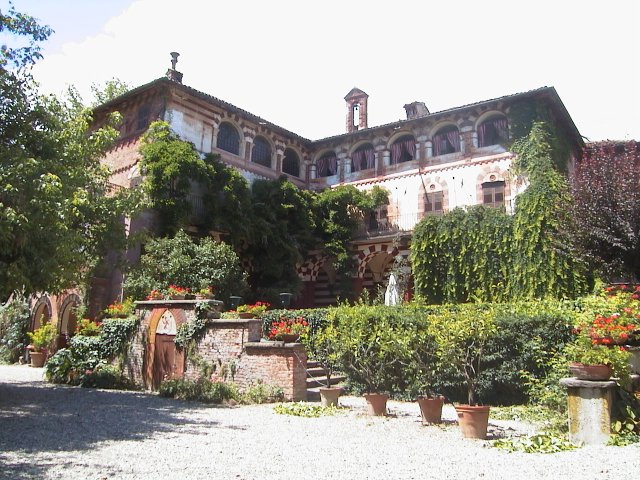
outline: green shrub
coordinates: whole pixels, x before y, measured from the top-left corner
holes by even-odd
[[[202,378],[195,380],[180,378],[162,381],[159,388],[159,395],[163,397],[174,398],[182,400],[219,404],[226,400],[238,398],[237,388],[233,385],[222,382],[213,382],[207,379]]]
[[[77,378],[77,384],[83,387],[109,389],[129,390],[136,389],[135,385],[130,379],[123,375],[123,371],[113,365],[103,363],[99,363],[94,370],[87,370]]]
[[[0,363],[15,363],[24,352],[28,341],[27,334],[30,324],[29,310],[26,302],[22,299],[15,299],[5,304],[0,304]]]
[[[240,401],[245,404],[259,404],[280,402],[284,400],[284,393],[281,387],[267,384],[260,380],[258,380],[250,385],[250,386],[243,391],[240,397]]]
[[[39,352],[51,347],[57,335],[56,327],[50,323],[46,323],[32,332],[26,332],[33,347],[34,351]]]

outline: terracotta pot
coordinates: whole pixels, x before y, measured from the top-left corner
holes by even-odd
[[[321,400],[321,404],[323,407],[334,406],[338,406],[338,399],[342,392],[342,388],[338,387],[320,387],[319,390]]]
[[[612,369],[610,365],[589,365],[576,362],[571,362],[569,365],[569,370],[573,376],[580,380],[602,381],[610,378],[612,374]]]
[[[386,415],[387,411],[386,405],[389,395],[385,394],[371,393],[369,394],[364,394],[364,397],[367,403],[367,407],[369,415],[376,416],[382,416]]]
[[[241,312],[237,314],[240,319],[250,319],[254,318],[254,314],[253,314],[249,312]]]
[[[420,396],[417,400],[421,412],[422,422],[423,425],[427,425],[441,422],[442,409],[444,402],[444,396],[428,397]]]
[[[173,300],[183,300],[185,299],[185,295],[170,295],[170,299]]]
[[[43,367],[46,359],[46,352],[32,352],[34,351],[30,352],[30,359],[31,361],[30,366],[32,367],[36,367],[38,368]]]
[[[275,340],[283,341],[286,343],[291,343],[298,342],[301,335],[297,334],[282,334]]]
[[[465,438],[482,439],[486,439],[490,407],[486,406],[459,405],[455,407],[457,412],[458,420],[462,433]]]

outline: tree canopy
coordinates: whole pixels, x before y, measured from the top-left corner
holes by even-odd
[[[107,246],[116,247],[124,242],[124,229],[118,217],[129,207],[123,196],[108,196],[108,173],[100,164],[100,159],[119,134],[113,127],[119,116],[114,115],[110,124],[96,131],[90,131],[91,116],[89,110],[73,111],[56,98],[41,96],[28,68],[41,56],[37,42],[45,40],[52,31],[47,27],[42,27],[30,16],[16,12],[12,6],[7,13],[0,14],[1,30],[27,37],[27,45],[19,48],[3,47],[0,59],[0,205],[0,300],[4,300],[13,292],[59,291],[79,283],[106,251]]]

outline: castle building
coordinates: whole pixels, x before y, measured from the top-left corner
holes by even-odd
[[[583,146],[582,138],[554,88],[546,87],[431,113],[424,102],[415,101],[405,104],[406,119],[374,127],[368,125],[368,94],[357,88],[351,89],[344,98],[347,112],[345,132],[328,138],[310,140],[220,99],[182,84],[182,74],[175,69],[177,58],[176,54],[166,76],[134,89],[94,109],[96,125],[103,123],[110,112],[117,111],[124,116],[119,143],[105,157],[104,164],[111,169],[113,188],[134,188],[142,181],[138,168],[140,139],[151,122],[158,119],[165,120],[181,138],[194,144],[201,153],[217,153],[222,162],[238,170],[250,183],[256,179],[275,179],[283,175],[301,189],[318,190],[349,184],[363,190],[379,185],[389,193],[389,203],[363,224],[361,230],[353,239],[353,254],[358,263],[354,284],[356,293],[383,284],[393,264],[408,256],[412,230],[416,223],[427,215],[439,215],[456,208],[480,204],[505,207],[508,212],[513,211],[515,197],[526,188],[525,184],[511,176],[509,169],[515,155],[507,149],[524,114],[538,111],[566,141],[571,152],[568,168]],[[317,252],[310,252],[308,258],[297,269],[305,288],[295,305],[307,307],[328,305],[335,302],[334,288],[335,276],[329,259]],[[102,298],[105,305],[120,295],[122,276],[117,272],[109,272],[94,283],[94,298]],[[152,220],[144,217],[128,226],[133,230]],[[39,299],[39,310],[60,310],[47,305],[47,301]],[[194,194],[192,199],[195,207],[203,200]],[[129,252],[133,260],[140,252]],[[62,306],[66,299],[55,300]]]

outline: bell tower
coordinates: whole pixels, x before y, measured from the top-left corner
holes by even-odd
[[[347,114],[347,122],[346,126],[347,133],[351,133],[367,127],[367,104],[368,94],[355,87],[345,96],[348,111]]]

